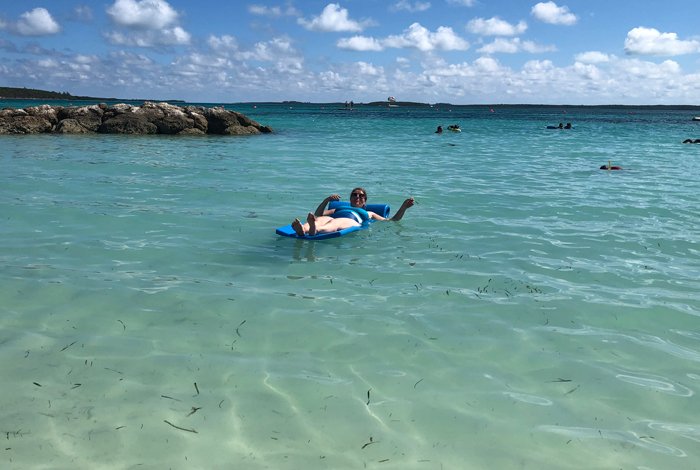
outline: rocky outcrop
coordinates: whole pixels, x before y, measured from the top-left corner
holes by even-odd
[[[146,102],[140,106],[120,103],[109,106],[105,104],[77,107],[65,107],[45,105],[20,109],[7,108],[0,111],[0,134],[24,134],[47,133],[80,134],[95,133],[126,134],[204,135],[208,134],[231,135],[250,135],[273,132],[271,128],[262,125],[238,112],[227,110],[222,107],[207,108],[199,106],[177,106],[167,103],[158,103]]]

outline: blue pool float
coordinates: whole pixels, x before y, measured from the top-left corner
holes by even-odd
[[[365,207],[366,211],[361,208],[353,208],[350,203],[345,201],[331,201],[327,209],[336,209],[332,217],[347,217],[356,220],[360,225],[347,228],[339,231],[323,233],[318,233],[312,236],[306,235],[302,236],[298,236],[290,224],[276,229],[278,235],[301,239],[312,240],[321,240],[343,236],[349,233],[368,228],[373,221],[368,216],[367,211],[371,211],[385,218],[389,218],[390,208],[389,204],[367,204]]]

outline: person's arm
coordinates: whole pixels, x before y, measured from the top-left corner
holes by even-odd
[[[406,199],[401,206],[394,216],[388,219],[381,216],[373,212],[368,212],[368,213],[372,219],[380,221],[384,221],[388,220],[393,221],[397,221],[401,220],[405,212],[408,208],[413,206],[415,202],[412,197]]]
[[[314,214],[318,217],[319,216],[327,215],[325,209],[329,202],[332,201],[336,201],[340,200],[340,196],[337,194],[332,194],[332,195],[324,199],[319,205],[316,210]],[[330,211],[327,212],[331,213],[335,211],[334,210]]]
[[[404,201],[399,209],[396,213],[390,220],[394,221],[398,221],[401,220],[405,212],[408,208],[413,206],[415,202],[412,196],[411,198],[408,198]]]

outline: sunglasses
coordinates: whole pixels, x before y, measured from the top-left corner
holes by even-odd
[[[351,197],[356,198],[366,198],[366,195],[362,193],[353,193],[352,192]]]

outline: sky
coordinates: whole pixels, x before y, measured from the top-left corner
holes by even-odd
[[[390,95],[400,101],[464,104],[700,104],[700,0],[345,0],[336,2],[307,0],[43,0],[0,0],[0,86],[35,88],[87,96],[220,103],[259,101],[354,102],[386,101]]]

